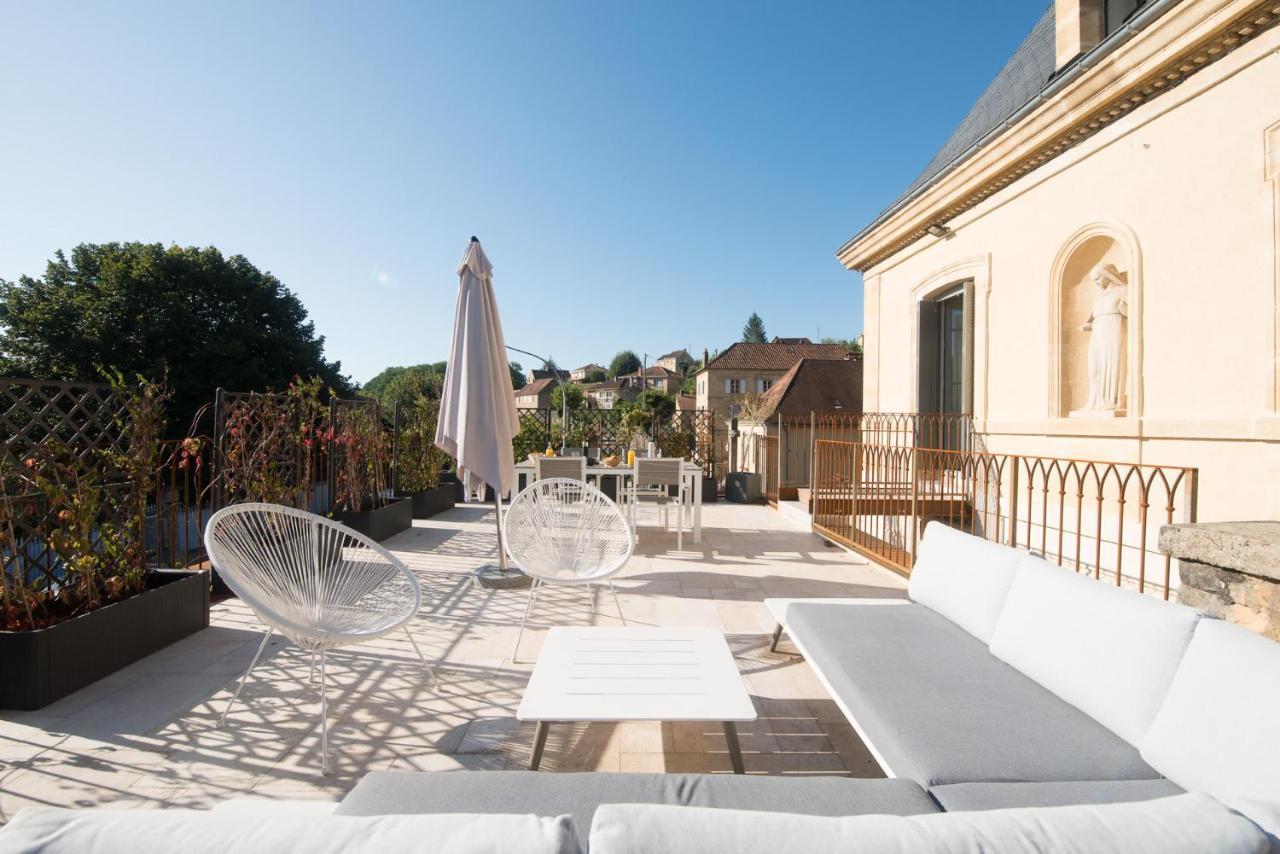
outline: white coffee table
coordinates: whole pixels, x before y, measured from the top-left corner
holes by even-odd
[[[745,773],[735,723],[756,720],[757,713],[721,631],[710,629],[627,627],[557,627],[549,631],[515,717],[538,724],[529,768],[537,771],[544,750],[549,724],[559,722],[638,721],[715,721],[722,722],[734,773]]]

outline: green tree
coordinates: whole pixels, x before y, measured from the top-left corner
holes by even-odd
[[[625,350],[616,354],[611,361],[608,372],[608,377],[613,378],[638,371],[642,366],[640,359],[633,351]]]
[[[183,433],[193,412],[211,400],[215,389],[256,390],[285,388],[296,376],[317,376],[339,394],[351,394],[354,388],[338,362],[325,359],[323,336],[318,336],[300,300],[272,274],[260,270],[241,255],[224,256],[217,248],[135,243],[80,244],[71,251],[70,260],[60,251],[48,262],[43,277],[21,276],[16,282],[0,281],[0,372],[45,379],[100,381],[104,369],[166,381],[175,389],[170,411],[172,429]]]
[[[375,389],[370,388],[372,382],[362,387],[361,392],[378,400],[384,411],[390,413],[397,403],[407,406],[415,403],[420,398],[431,400],[438,400],[442,389],[443,379],[443,371],[432,370],[433,366],[417,366],[400,370],[387,381],[382,383]]]
[[[850,354],[862,354],[862,345],[855,339],[845,339],[827,336],[822,338],[820,343],[825,344],[833,344],[843,346]]]
[[[698,360],[692,364],[686,373],[681,386],[680,393],[692,395],[696,393],[696,375],[703,367],[702,361]]]
[[[586,398],[581,386],[575,383],[567,383],[562,386],[557,384],[550,397],[550,405],[554,411],[560,411],[562,406],[562,390],[567,402],[567,406],[570,411],[576,411],[581,409],[585,406]]]
[[[509,362],[509,371],[513,389],[516,390],[523,388],[527,383],[522,366],[517,362]]]
[[[363,385],[360,390],[362,394],[384,401],[386,390],[396,385],[400,390],[393,394],[390,399],[405,399],[405,388],[417,384],[428,397],[436,398],[443,383],[446,363],[442,361],[409,366],[394,366],[386,368]],[[407,380],[403,378],[407,375],[413,375],[413,379]]]
[[[757,313],[753,312],[748,319],[743,329],[742,338],[742,342],[747,343],[767,343],[767,337],[764,322]]]
[[[583,382],[586,383],[596,383],[605,381],[608,378],[606,372],[602,370],[595,370],[587,373],[584,377]]]

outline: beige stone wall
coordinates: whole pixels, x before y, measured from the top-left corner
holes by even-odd
[[[1280,416],[1277,412],[1280,229],[1280,31],[1271,30],[950,223],[951,236],[921,240],[865,273],[865,408],[883,411],[916,409],[916,319],[918,300],[966,278],[975,281],[974,415],[990,450],[1199,466],[1201,521],[1280,517]],[[1110,261],[1129,275],[1130,301],[1126,351],[1126,418],[1084,419],[1064,417],[1081,399],[1087,337],[1076,328],[1088,315],[1087,269],[1099,261]]]

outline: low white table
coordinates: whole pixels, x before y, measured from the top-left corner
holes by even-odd
[[[643,721],[715,721],[722,722],[734,773],[745,773],[735,723],[756,720],[757,713],[721,631],[710,629],[628,627],[557,627],[549,631],[515,717],[538,724],[529,768],[538,770],[551,722]]]

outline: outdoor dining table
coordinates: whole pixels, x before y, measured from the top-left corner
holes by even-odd
[[[702,467],[698,464],[685,460],[681,466],[681,476],[685,483],[686,492],[691,498],[693,542],[701,543],[702,479]],[[623,464],[616,466],[598,464],[586,466],[586,476],[589,483],[593,482],[599,487],[603,478],[615,478],[617,489],[614,494],[621,496],[627,478],[635,479],[635,467]],[[530,459],[516,464],[517,480],[521,487],[535,478],[535,465]]]

